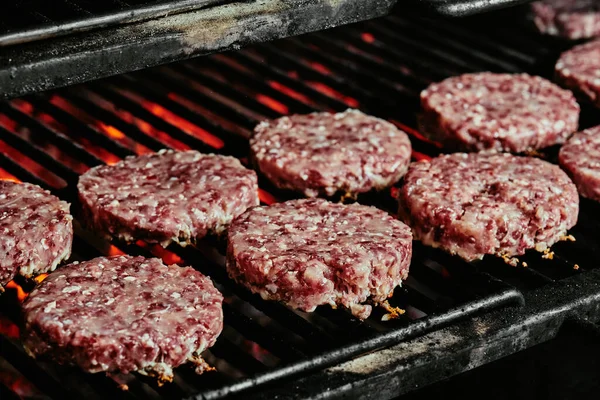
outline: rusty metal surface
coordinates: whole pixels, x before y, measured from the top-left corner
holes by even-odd
[[[233,3],[175,15],[125,26],[115,29],[96,31],[17,46],[11,46],[0,49],[0,98],[10,98],[38,91],[64,86],[205,54],[232,49],[236,49],[251,43],[261,42],[323,29],[384,15],[390,11],[397,0],[258,0],[251,3]]]

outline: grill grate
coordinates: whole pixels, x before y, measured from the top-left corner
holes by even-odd
[[[437,155],[440,147],[423,139],[414,127],[419,91],[432,81],[468,71],[525,71],[547,75],[562,43],[534,36],[523,27],[500,27],[499,18],[513,16],[509,13],[456,22],[434,20],[401,14],[348,27],[172,65],[0,103],[0,175],[6,179],[18,179],[42,185],[73,204],[72,211],[77,210],[75,187],[79,173],[101,163],[113,163],[130,154],[141,154],[167,147],[233,155],[245,161],[250,133],[257,121],[285,114],[356,107],[394,122],[412,136],[415,160]],[[18,342],[19,300],[33,285],[29,282],[14,282],[0,299],[0,376],[14,376],[12,381],[0,380],[0,393],[30,389],[52,398],[104,398],[110,396],[121,398],[219,398],[249,390],[265,390],[267,384],[330,365],[506,306],[522,304],[527,293],[588,274],[600,260],[595,234],[600,223],[597,205],[583,200],[580,222],[573,232],[578,242],[557,244],[554,260],[541,260],[538,253],[523,256],[530,268],[512,268],[493,258],[472,265],[438,251],[416,245],[410,276],[403,288],[397,290],[390,302],[408,310],[398,321],[380,322],[381,309],[363,324],[344,311],[321,308],[310,314],[294,311],[275,303],[266,302],[228,280],[223,264],[223,243],[210,239],[193,248],[162,248],[139,242],[134,245],[107,244],[77,226],[72,260],[88,259],[98,255],[124,253],[161,256],[166,262],[191,265],[210,276],[225,296],[225,328],[215,347],[207,351],[207,359],[219,372],[197,376],[184,367],[177,369],[174,383],[159,388],[152,380],[136,375],[116,376],[88,375],[75,368],[29,359]],[[294,197],[259,178],[263,204]],[[395,202],[388,193],[361,196],[358,200],[394,212]],[[584,121],[598,124],[592,112],[585,112]]]

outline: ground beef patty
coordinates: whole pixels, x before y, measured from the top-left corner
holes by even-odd
[[[25,183],[16,183],[8,181],[0,181],[0,289],[18,274],[27,277],[54,270],[60,262],[70,257],[73,237],[72,217],[69,213],[69,204],[59,199],[36,185]]]
[[[333,203],[320,199],[304,199],[284,202],[267,207],[258,207],[248,211],[235,220],[228,231],[227,269],[231,277],[265,299],[281,301],[294,308],[310,312],[320,305],[328,304],[335,308],[338,304],[348,307],[356,317],[363,319],[370,315],[372,307],[364,302],[382,303],[407,276],[412,252],[412,236],[409,227],[382,211],[372,207],[355,204],[348,205]]]
[[[515,156],[508,154],[475,154],[456,153],[435,158],[430,162],[418,162],[411,165],[405,179],[404,185],[398,192],[400,207],[399,214],[413,229],[414,236],[428,246],[439,247],[468,261],[480,259],[487,254],[507,256],[522,255],[529,248],[544,251],[566,234],[567,230],[576,224],[579,207],[579,199],[575,185],[559,167],[536,158]]]
[[[411,154],[411,144],[406,134],[387,121],[366,115],[356,110],[348,110],[341,113],[314,113],[306,115],[294,115],[260,123],[256,128],[251,143],[252,156],[261,172],[279,188],[295,190],[304,193],[308,198],[323,195],[331,196],[338,192],[344,192],[350,195],[388,187],[400,179],[407,170]]]
[[[423,133],[451,148],[469,151],[494,150],[518,153],[541,148],[564,142],[570,134],[578,129],[579,107],[572,93],[557,86],[542,78],[525,74],[495,74],[486,72],[453,77],[431,85],[420,94],[423,111],[420,122]]]
[[[572,90],[582,98],[590,101],[599,108],[600,106],[600,39],[589,43],[577,46],[561,55],[555,67],[557,80],[566,87]]]
[[[138,372],[158,377],[162,381],[170,381],[173,376],[172,368],[187,362],[194,364],[199,374],[208,367],[199,354],[214,344],[223,327],[222,297],[209,279],[190,267],[165,266],[160,259],[128,256],[100,257],[81,263],[73,263],[50,275],[32,292],[23,305],[25,328],[22,336],[25,348],[33,356],[48,356],[63,364],[74,364],[89,372]]]
[[[598,201],[600,201],[600,126],[585,130],[574,135],[561,149],[559,155],[559,160],[561,165],[572,178],[582,196]]]
[[[538,28],[542,33],[564,37],[570,39],[582,39],[600,36],[600,3],[596,0],[545,0],[535,2],[531,5],[534,21]]]
[[[158,153],[136,157],[128,157],[115,165],[94,167],[79,178],[78,189],[85,220],[90,228],[126,241],[143,240],[159,243],[166,247],[171,242],[186,245],[211,233],[221,233],[232,220],[248,208],[259,204],[256,172],[247,169],[235,158],[192,151],[179,152],[162,150]]]

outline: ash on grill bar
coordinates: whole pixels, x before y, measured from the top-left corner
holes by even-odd
[[[600,313],[600,204],[581,197],[578,222],[565,239],[543,254],[531,250],[516,261],[493,256],[471,263],[415,241],[408,279],[390,296],[388,309],[397,312],[392,319],[382,307],[374,307],[371,316],[361,322],[346,309],[321,306],[310,314],[262,298],[231,279],[225,270],[225,239],[208,238],[186,247],[104,241],[99,234],[82,228],[77,190],[78,177],[92,167],[167,148],[233,156],[251,168],[249,138],[258,122],[287,115],[322,111],[339,112],[352,108],[391,122],[411,137],[413,161],[429,160],[444,151],[441,146],[418,131],[419,93],[432,83],[469,72],[528,73],[552,80],[558,55],[579,43],[560,36],[540,33],[524,0],[469,1],[465,0],[344,0],[238,1],[218,0],[12,1],[1,7],[0,32],[0,179],[37,184],[71,205],[74,233],[71,262],[124,254],[161,257],[165,264],[190,265],[210,278],[223,297],[224,328],[215,345],[201,355],[214,370],[198,375],[186,364],[175,369],[173,382],[162,384],[143,374],[90,374],[51,359],[30,357],[21,345],[22,303],[46,275],[28,279],[16,276],[0,295],[0,398],[5,399],[87,398],[214,399],[237,397],[246,399],[357,398],[423,398],[440,393],[447,396],[462,378],[478,381],[497,364],[512,372],[527,364],[538,380],[535,393],[509,374],[494,377],[504,384],[498,395],[485,391],[489,398],[507,398],[507,386],[532,398],[553,398],[551,367],[537,369],[543,362],[522,363],[518,357],[554,343],[561,343],[551,354],[568,354],[580,384],[583,373],[576,365],[591,365],[592,380],[598,381],[600,367],[585,358],[600,347],[573,354],[568,344],[558,339],[567,334],[585,343],[598,341]],[[358,194],[358,202],[398,214],[394,189]],[[259,173],[259,196],[263,206],[301,196],[278,189]],[[600,110],[581,98],[580,130],[600,124]],[[572,398],[599,398],[600,388],[579,384]],[[558,147],[536,154],[557,164]]]

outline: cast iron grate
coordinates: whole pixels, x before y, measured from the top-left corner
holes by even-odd
[[[246,162],[248,137],[257,121],[286,114],[355,107],[395,122],[412,136],[415,160],[435,156],[440,147],[423,139],[414,127],[419,91],[432,81],[468,71],[525,71],[548,75],[553,61],[563,44],[537,37],[522,27],[501,27],[497,20],[438,21],[401,14],[330,31],[172,65],[0,103],[0,172],[5,179],[17,179],[40,184],[73,204],[72,209],[77,210],[75,187],[77,176],[93,165],[168,147],[234,155]],[[12,283],[0,300],[0,377],[0,393],[31,391],[36,396],[56,398],[161,398],[222,398],[228,395],[263,390],[282,380],[342,361],[494,309],[523,303],[523,293],[584,273],[600,262],[595,233],[600,224],[598,206],[584,201],[579,225],[572,231],[578,241],[556,245],[554,260],[541,260],[539,253],[524,256],[529,268],[512,268],[493,258],[472,265],[435,250],[416,245],[410,277],[403,288],[397,290],[390,303],[408,310],[400,319],[381,323],[381,309],[362,324],[345,311],[322,308],[309,315],[255,297],[228,279],[223,266],[223,244],[216,240],[206,240],[194,248],[164,250],[141,242],[128,246],[105,243],[77,226],[73,260],[86,259],[103,254],[129,253],[160,256],[167,262],[191,265],[210,276],[225,296],[225,329],[216,346],[207,352],[207,360],[219,370],[199,377],[184,367],[177,369],[174,383],[159,388],[152,380],[134,374],[123,376],[87,375],[77,369],[29,359],[18,342],[19,301],[33,285],[22,281]],[[389,192],[361,197],[359,201],[394,212],[395,204]],[[289,198],[294,195],[277,190],[261,178],[261,198],[264,204]],[[585,124],[599,123],[590,111],[584,118]],[[494,25],[494,33],[485,33]]]

